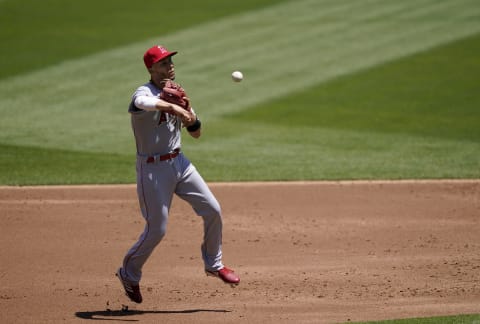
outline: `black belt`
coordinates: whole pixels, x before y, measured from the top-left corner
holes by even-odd
[[[153,163],[156,161],[163,161],[170,160],[176,157],[180,154],[180,149],[175,149],[174,151],[167,154],[162,155],[158,156],[151,156],[147,157],[146,162],[147,163]]]

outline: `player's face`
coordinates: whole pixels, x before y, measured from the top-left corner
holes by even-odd
[[[160,81],[165,79],[169,79],[173,80],[175,77],[174,63],[173,62],[171,56],[168,57],[163,59],[159,61],[152,65],[152,68],[149,70],[153,80],[156,81]]]

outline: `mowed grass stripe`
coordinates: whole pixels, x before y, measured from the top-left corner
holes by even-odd
[[[89,151],[124,152],[131,149],[132,143],[126,107],[133,88],[148,78],[140,59],[146,47],[161,42],[182,53],[176,57],[179,80],[187,89],[197,110],[206,118],[212,118],[278,97],[283,96],[327,80],[476,33],[480,31],[479,5],[473,0],[444,1],[439,4],[432,0],[387,1],[373,0],[362,2],[340,1],[303,1],[291,2],[188,29],[159,39],[155,39],[69,62],[25,76],[0,81],[1,142],[45,147],[72,148]],[[234,68],[244,71],[246,79],[240,84],[231,83],[229,75]],[[23,107],[30,107],[33,101],[36,109],[29,109],[27,114],[18,112]]]
[[[374,10],[363,15],[357,13],[354,18],[325,27],[321,25],[312,27],[304,33],[297,33],[297,37],[292,39],[274,38],[271,42],[267,41],[252,49],[246,48],[247,58],[237,58],[237,66],[244,66],[249,73],[245,73],[247,83],[242,90],[249,92],[248,96],[240,96],[234,92],[228,101],[228,112],[239,110],[246,105],[253,105],[281,95],[288,91],[293,92],[328,79],[410,54],[468,35],[474,30],[479,31],[478,23],[474,28],[469,24],[458,24],[463,15],[469,15],[470,11],[464,10],[456,13],[460,5],[454,2],[445,2],[440,5],[425,7],[414,10],[398,6],[391,11],[379,10],[384,14],[398,12],[398,16],[385,16],[381,20]],[[224,88],[222,76],[229,71],[219,70],[209,83],[215,85],[197,95],[196,99],[203,99],[207,102],[211,98],[217,98]],[[221,113],[225,110],[225,103],[221,103],[209,105],[210,112]],[[448,15],[454,13],[449,20],[437,19],[428,19],[432,15]],[[260,94],[255,93],[255,89],[262,89]],[[192,87],[196,90],[200,85]],[[202,70],[199,74],[207,73]]]
[[[380,18],[385,19],[402,11],[410,9],[400,2],[397,5],[368,12],[364,15],[353,15],[350,20],[343,19],[329,25],[307,28],[311,25],[292,26],[286,27],[294,33],[298,32],[299,36],[293,39],[278,37],[266,42],[258,42],[258,46],[246,47],[240,54],[234,55],[240,63],[246,65],[251,64],[253,70],[253,64],[265,73],[258,73],[258,78],[249,78],[249,85],[255,87],[256,83],[269,87],[269,81],[274,82],[278,80],[293,84],[294,82],[288,82],[296,74],[303,79],[294,81],[299,89],[312,82],[307,77],[319,78],[314,81],[321,81],[330,76],[324,70],[332,65],[322,66],[318,64],[331,64],[347,55],[357,56],[359,50],[369,50],[368,45],[372,39],[376,44],[382,40],[369,36],[380,28],[384,29],[386,25],[379,26],[363,23]],[[205,73],[209,68],[213,68],[214,62],[210,65],[200,64],[196,69],[197,74]],[[198,96],[212,97],[212,92],[218,91],[216,87],[211,87]],[[344,66],[345,61],[340,63],[337,67]],[[317,70],[315,74],[308,72],[312,70]],[[283,87],[276,86],[281,92]],[[287,32],[281,29],[281,34]],[[341,35],[339,40],[336,35]],[[357,60],[364,59],[360,56]],[[368,39],[364,40],[366,34]]]
[[[335,130],[316,127],[298,127],[282,124],[263,124],[229,121],[223,123],[223,130],[218,130],[223,136],[209,137],[207,141],[202,141],[186,146],[190,156],[204,176],[213,181],[223,181],[227,180],[240,181],[270,180],[355,179],[472,178],[479,178],[478,155],[480,144],[471,142],[462,142],[460,146],[458,141],[446,139],[435,139],[401,133],[386,134],[373,131]],[[230,128],[238,130],[234,137],[229,137]]]
[[[317,1],[308,4],[303,2],[299,6],[295,3],[274,8],[264,12],[240,16],[233,21],[226,19],[216,22],[214,27],[221,26],[221,28],[215,28],[211,29],[207,26],[209,36],[216,41],[207,43],[208,51],[214,53],[222,53],[221,58],[226,58],[225,54],[231,55],[232,59],[238,57],[242,57],[242,51],[238,50],[240,45],[250,45],[254,47],[261,44],[259,42],[270,42],[279,37],[292,33],[294,28],[301,27],[318,25],[321,21],[327,20],[331,17],[339,14],[341,15],[372,2],[377,2],[380,0],[368,0],[364,2],[347,3],[338,1],[330,4],[325,1]],[[209,56],[205,56],[205,47],[199,46],[191,48],[189,44],[196,39],[205,37],[205,32],[198,33],[199,29],[194,32],[185,31],[182,36],[182,40],[176,43],[180,47],[184,47],[189,55],[196,56],[199,63],[208,64],[215,61]],[[242,50],[248,51],[251,47],[242,47]],[[225,38],[225,33],[231,36]],[[213,57],[218,59],[218,54]],[[306,28],[303,32],[309,32]]]
[[[240,26],[234,26],[224,31],[234,36],[215,43],[207,48],[197,48],[193,52],[189,50],[188,55],[204,54],[206,49],[214,55],[201,55],[192,67],[192,71],[206,70],[216,65],[233,60],[241,60],[246,57],[250,59],[251,55],[268,58],[272,51],[280,53],[285,49],[296,48],[288,44],[303,42],[322,41],[327,43],[331,40],[336,40],[332,36],[347,29],[356,24],[360,25],[368,19],[387,17],[396,11],[409,9],[408,3],[398,2],[388,6],[378,6],[381,0],[372,0],[364,2],[356,2],[348,4],[338,2],[335,7],[319,8],[310,8],[304,12],[296,13],[289,18],[282,15],[268,18],[268,27],[263,27],[265,20],[256,23],[254,18],[249,22],[245,22]],[[244,26],[257,26],[259,27],[244,31]],[[326,36],[324,40],[311,38],[322,35]],[[284,37],[291,34],[296,37]],[[299,13],[302,18],[296,18]],[[220,55],[214,53],[222,53]]]

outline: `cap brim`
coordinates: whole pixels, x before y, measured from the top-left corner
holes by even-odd
[[[151,64],[154,64],[169,57],[176,55],[178,53],[175,51],[173,52],[169,52],[165,55],[157,60],[156,60]]]

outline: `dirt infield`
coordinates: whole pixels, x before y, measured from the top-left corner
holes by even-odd
[[[128,248],[135,242],[144,225],[140,215],[134,186],[24,187],[0,187],[0,220],[1,236],[0,291],[1,323],[77,323],[95,321],[158,323],[325,323],[455,314],[480,313],[480,181],[337,182],[210,184],[224,211],[224,262],[241,275],[242,283],[235,289],[204,275],[200,254],[202,223],[186,203],[176,198],[172,207],[167,235],[145,266],[142,287],[144,303],[136,306],[126,299],[114,274]]]

